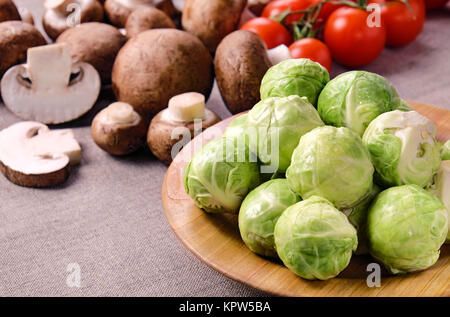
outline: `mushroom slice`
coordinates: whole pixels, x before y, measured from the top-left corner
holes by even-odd
[[[19,117],[25,120],[37,121],[48,124],[59,124],[77,119],[91,109],[98,97],[101,87],[99,73],[88,63],[77,63],[73,64],[66,44],[55,44],[28,49],[27,64],[13,67],[5,74],[1,82],[1,90],[3,99],[6,106]]]
[[[44,187],[55,186],[65,181],[69,175],[69,167],[79,163],[81,159],[81,147],[74,137],[72,130],[56,130],[52,131],[45,125],[37,122],[25,121],[13,125],[1,131],[0,132],[0,170],[8,180],[18,185],[28,187]]]

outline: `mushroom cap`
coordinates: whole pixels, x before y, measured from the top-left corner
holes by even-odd
[[[174,23],[169,16],[162,11],[153,7],[144,7],[134,11],[130,14],[128,18],[125,26],[128,39],[140,33],[147,30],[161,28],[176,28]]]
[[[32,47],[45,45],[46,41],[40,32],[33,26],[31,24],[20,21],[9,21],[0,23],[0,79],[9,67],[14,65],[25,62],[26,58],[27,50]]]
[[[266,50],[265,44],[259,36],[251,32],[242,30],[238,30],[225,37],[218,47],[216,52],[215,61],[215,69],[218,86],[224,101],[230,111],[234,114],[251,109],[260,99],[260,86],[262,78],[271,66]]]
[[[147,142],[152,153],[160,160],[168,165],[172,162],[172,147],[183,138],[183,135],[179,135],[175,129],[180,127],[189,129],[191,140],[194,136],[194,128],[195,130],[194,122],[185,122],[172,120],[170,115],[166,115],[170,109],[164,109],[153,118],[150,125],[147,136]],[[202,131],[212,126],[222,120],[216,114],[205,107],[205,113],[202,122]],[[178,138],[172,139],[172,133],[176,133]]]
[[[106,0],[104,4],[104,8],[107,16],[111,23],[116,26],[120,28],[125,27],[127,20],[129,16],[134,10],[145,7],[154,7],[153,0],[143,0],[139,1],[125,0]],[[171,0],[163,0],[157,2],[156,7],[164,12],[171,17],[175,14],[175,9],[173,5]]]
[[[145,31],[130,39],[120,51],[114,64],[112,75],[113,90],[117,99],[131,104],[145,119],[149,120],[160,111],[167,107],[169,99],[176,95],[187,92],[198,92],[208,97],[212,88],[213,81],[212,58],[207,49],[198,38],[186,32],[174,29],[156,29]]]
[[[187,0],[184,7],[182,17],[182,23],[183,29],[193,34],[199,38],[213,54],[220,42],[224,37],[238,28],[241,15],[247,4],[247,0]]]
[[[46,125],[36,122],[20,122],[0,131],[0,170],[5,176],[9,180],[17,185],[29,187],[46,187],[58,185],[66,180],[69,175],[69,165],[79,163],[81,152],[80,146],[74,137],[72,130],[62,130],[50,131]]]
[[[103,84],[107,84],[111,82],[111,73],[115,59],[119,51],[126,41],[126,37],[120,33],[118,29],[110,25],[96,22],[84,23],[74,28],[68,29],[59,36],[56,43],[68,43],[72,58],[76,62],[83,62],[91,64],[99,73]]]
[[[74,13],[70,10],[66,12],[65,10],[62,12],[56,9],[47,9],[44,14],[42,22],[43,22],[43,26],[48,36],[54,40],[61,34],[66,30],[73,27],[68,22],[68,18],[70,14]],[[80,4],[81,10],[80,23],[95,22],[99,22],[103,20],[104,13],[102,5],[98,1],[94,0],[77,0],[76,3]]]
[[[6,21],[17,20],[21,20],[21,17],[19,12],[12,0],[0,0],[0,23]]]
[[[64,91],[50,93],[47,91],[33,90],[33,84],[26,81],[27,70],[25,65],[20,65],[10,68],[4,76],[1,82],[1,94],[6,107],[22,119],[37,121],[48,124],[57,124],[71,121],[81,116],[91,109],[97,100],[101,87],[100,78],[94,67],[86,63],[78,63],[73,65],[73,69],[77,71],[78,75],[72,80]]]
[[[145,144],[146,136],[148,128],[148,124],[140,115],[133,111],[132,115],[133,119],[125,123],[118,123],[116,120],[108,118],[109,106],[98,113],[94,119],[91,126],[91,133],[95,143],[102,149],[112,155],[126,155],[134,152],[140,148]]]

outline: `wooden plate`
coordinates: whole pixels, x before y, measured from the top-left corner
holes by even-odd
[[[167,171],[162,189],[162,199],[166,217],[170,225],[183,244],[201,260],[210,266],[228,277],[253,287],[276,295],[287,296],[450,296],[450,245],[442,246],[440,258],[436,264],[427,270],[402,276],[392,276],[383,271],[380,287],[368,287],[366,281],[369,274],[366,270],[368,264],[376,261],[368,256],[353,256],[350,264],[338,277],[325,281],[308,281],[298,277],[278,262],[269,260],[254,254],[245,246],[240,237],[236,215],[207,214],[198,208],[185,192],[183,184],[183,171],[192,154],[208,141],[220,136],[233,118],[228,118],[198,136],[181,151]],[[438,125],[438,140],[443,141],[450,139],[450,111],[419,103],[411,102],[415,110],[433,120]]]

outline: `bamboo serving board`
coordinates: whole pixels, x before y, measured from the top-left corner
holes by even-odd
[[[209,129],[197,137],[181,151],[167,171],[162,188],[162,200],[167,220],[175,233],[185,246],[201,260],[210,266],[228,277],[253,287],[275,295],[288,296],[450,296],[450,245],[444,245],[441,249],[441,255],[437,263],[427,270],[400,276],[393,276],[382,270],[381,287],[367,287],[366,279],[371,272],[366,271],[368,263],[376,262],[369,256],[353,256],[349,265],[338,277],[325,281],[309,281],[296,276],[279,262],[261,257],[251,252],[241,240],[237,223],[237,215],[207,214],[198,208],[184,190],[183,181],[184,168],[192,155],[210,140],[220,136],[220,132],[224,131],[233,118],[229,118],[214,126],[220,129]],[[415,102],[409,102],[417,111],[434,121],[438,127],[438,141],[450,140],[450,111]]]

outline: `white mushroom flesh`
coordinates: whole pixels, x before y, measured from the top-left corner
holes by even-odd
[[[167,112],[163,114],[165,118],[170,121],[191,122],[197,119],[203,119],[205,112],[205,98],[202,94],[195,92],[190,92],[182,94],[172,97],[169,101],[168,108]]]

